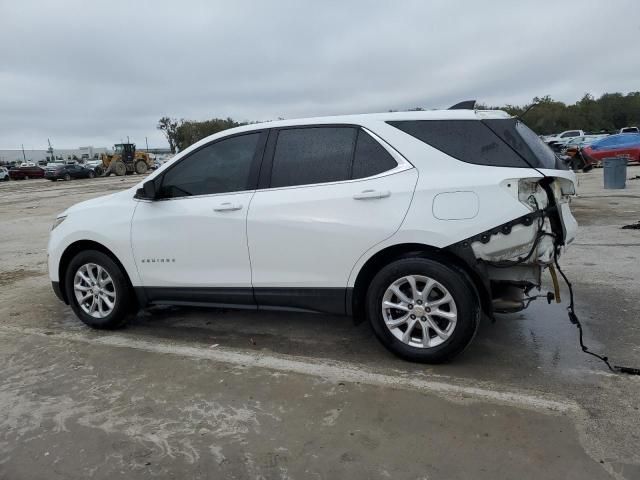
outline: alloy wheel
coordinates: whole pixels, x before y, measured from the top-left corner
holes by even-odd
[[[429,277],[420,275],[407,275],[393,282],[386,290],[383,296],[381,305],[384,322],[389,331],[399,340],[410,346],[420,348],[432,348],[440,345],[450,338],[456,328],[458,317],[456,303],[447,288],[437,281]]]
[[[78,268],[74,277],[74,293],[78,304],[85,313],[95,318],[103,318],[109,315],[114,309],[116,302],[116,295],[115,286],[109,272],[100,265],[93,263],[87,263]]]

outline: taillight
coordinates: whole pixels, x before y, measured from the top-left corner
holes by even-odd
[[[545,208],[547,204],[547,200],[546,195],[539,184],[540,178],[527,178],[518,180],[518,200],[533,211],[541,208]]]

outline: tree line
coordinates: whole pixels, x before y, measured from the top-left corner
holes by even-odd
[[[523,106],[513,105],[496,106],[478,105],[479,109],[493,109],[506,110],[510,115],[520,116],[538,134],[550,134],[572,129],[580,129],[591,132],[614,132],[625,126],[640,126],[640,92],[631,92],[627,94],[617,93],[606,93],[597,98],[587,93],[578,101],[573,104],[567,104],[554,100],[550,96],[534,97],[531,103]],[[173,153],[184,150],[194,143],[208,136],[230,128],[248,124],[250,122],[238,122],[229,117],[225,119],[217,118],[201,121],[170,118],[165,116],[159,120],[157,128],[163,132]],[[408,110],[425,110],[421,107],[416,107]]]
[[[640,92],[631,92],[625,95],[621,93],[605,93],[598,98],[586,93],[581,99],[573,104],[567,104],[554,100],[549,96],[535,97],[531,104],[523,106],[506,105],[498,108],[507,111],[510,115],[522,116],[528,108],[532,107],[523,117],[524,122],[537,133],[545,135],[573,129],[579,129],[591,132],[606,132],[613,133],[624,127],[631,126],[640,126]]]

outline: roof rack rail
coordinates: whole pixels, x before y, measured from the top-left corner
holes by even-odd
[[[467,100],[458,103],[448,108],[449,110],[466,109],[471,110],[475,109],[476,104],[476,100]]]

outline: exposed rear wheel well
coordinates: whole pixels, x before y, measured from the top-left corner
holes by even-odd
[[[454,266],[465,273],[470,280],[478,295],[482,309],[486,313],[492,312],[491,295],[479,275],[470,268],[462,259],[451,253],[438,248],[423,244],[412,243],[391,246],[384,249],[372,256],[362,267],[356,278],[350,304],[347,305],[356,321],[361,321],[365,319],[364,310],[366,292],[373,278],[381,268],[395,260],[411,257],[425,257],[440,261],[446,265]]]
[[[101,244],[90,240],[83,240],[75,242],[68,246],[62,255],[59,267],[59,284],[64,301],[68,304],[69,302],[65,286],[66,271],[71,261],[80,251],[93,250],[99,251],[110,257],[118,266],[122,271],[128,283],[129,288],[133,289],[131,281],[125,268],[115,255],[107,248]]]

